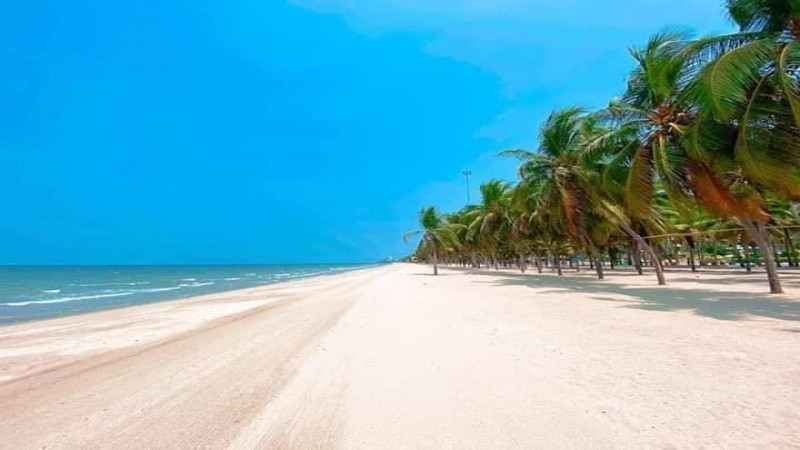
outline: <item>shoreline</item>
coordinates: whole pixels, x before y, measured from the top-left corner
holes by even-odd
[[[800,273],[787,276],[787,296],[770,296],[757,278],[704,273],[700,279],[676,275],[670,286],[656,287],[651,277],[611,272],[604,282],[581,276],[522,274],[508,270],[472,272],[445,268],[434,278],[425,265],[393,264],[225,293],[23,324],[0,328],[0,440],[15,448],[72,447],[386,448],[499,447],[618,447],[622,445],[668,447],[797,446],[795,427],[800,421],[800,396],[796,382],[800,373]]]
[[[15,337],[21,337],[23,342],[41,333],[46,338],[48,334],[72,334],[73,344],[77,342],[78,346],[69,351],[84,356],[104,351],[142,345],[193,330],[226,318],[264,307],[279,301],[285,293],[295,290],[302,292],[307,283],[316,284],[328,278],[348,275],[379,268],[369,267],[328,274],[321,274],[270,283],[264,285],[161,301],[118,307],[0,326],[0,368],[9,369],[2,364],[5,356],[16,353],[8,350],[16,344]],[[36,361],[40,355],[52,351],[62,351],[65,346],[57,342],[38,350],[32,349],[28,364],[37,371],[40,366],[50,365],[49,361]],[[0,371],[0,384],[29,375],[26,373],[12,377]],[[141,330],[141,334],[131,340],[124,337],[137,329]]]
[[[318,272],[296,275],[290,278],[283,278],[263,281],[256,285],[247,287],[237,286],[222,286],[199,293],[184,293],[180,295],[177,287],[172,287],[153,290],[150,298],[141,298],[130,303],[118,304],[93,304],[81,303],[82,306],[92,306],[94,309],[78,310],[54,310],[35,317],[17,316],[0,316],[0,329],[11,326],[83,315],[160,303],[188,300],[204,296],[232,293],[239,291],[251,289],[257,289],[274,284],[334,275],[378,266],[382,264],[365,264],[335,270],[328,272]],[[271,265],[251,266],[231,265],[223,266],[217,265],[177,266],[161,265],[143,266],[56,266],[62,268],[107,268],[144,267],[148,268],[199,267],[297,267],[301,268],[317,266],[322,267],[331,267],[323,264],[300,264],[282,265]],[[6,307],[26,308],[29,304],[37,304],[37,300],[24,300],[5,302]],[[46,300],[40,303],[68,304],[72,301],[60,301]],[[112,298],[123,294],[90,295],[99,298],[108,297]],[[6,266],[6,268],[39,268],[44,266]],[[140,294],[135,291],[124,295]],[[177,293],[172,295],[165,293],[170,291]],[[88,298],[84,301],[92,302],[92,298]],[[143,283],[123,283],[126,285]],[[177,280],[174,282],[182,282],[188,280]],[[347,266],[347,264],[342,264],[337,266]],[[60,292],[60,288],[54,291]]]

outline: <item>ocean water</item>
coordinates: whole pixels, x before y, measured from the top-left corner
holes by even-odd
[[[0,325],[50,318],[134,305],[143,304],[252,287],[305,277],[330,274],[366,267],[362,265],[339,264],[335,265],[235,265],[213,266],[0,266]]]

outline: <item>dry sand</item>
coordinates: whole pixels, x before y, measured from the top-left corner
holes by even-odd
[[[510,272],[446,270],[439,277],[428,276],[429,267],[400,264],[247,290],[0,328],[0,448],[252,448],[421,448],[800,447],[800,275],[786,276],[787,296],[768,296],[762,275],[670,274],[671,286],[658,288],[652,279],[624,272],[599,283],[586,274],[561,277]]]

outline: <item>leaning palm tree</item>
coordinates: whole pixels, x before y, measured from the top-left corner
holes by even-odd
[[[693,78],[686,97],[697,105],[697,119],[686,131],[686,146],[696,159],[713,168],[713,173],[707,174],[694,184],[707,188],[706,197],[718,197],[710,209],[722,218],[736,218],[762,251],[771,292],[780,293],[782,288],[777,271],[777,262],[766,226],[771,219],[763,192],[769,191],[792,200],[800,200],[800,103],[797,68],[800,63],[800,3],[796,0],[728,0],[727,5],[730,16],[741,27],[737,33],[702,39],[687,47],[686,52],[691,58],[690,73]]]
[[[765,193],[771,192],[779,196],[793,198],[797,195],[793,190],[800,187],[798,175],[800,171],[800,130],[789,121],[779,119],[780,114],[769,112],[773,100],[759,97],[766,92],[762,91],[753,96],[747,108],[739,112],[736,116],[726,119],[715,117],[711,107],[698,102],[702,107],[692,125],[688,127],[683,141],[685,146],[693,156],[693,163],[707,169],[692,174],[692,188],[698,201],[705,209],[721,219],[734,219],[743,227],[762,252],[771,293],[783,292],[777,269],[776,257],[766,226],[772,219],[767,207]]]
[[[453,231],[455,239],[459,244],[454,249],[456,258],[464,265],[469,264],[473,267],[477,267],[477,241],[470,236],[468,227],[469,221],[469,211],[474,208],[468,206],[463,209],[447,215],[446,220],[450,227]]]
[[[701,210],[695,207],[685,207],[686,205],[677,206],[669,201],[664,194],[657,195],[657,208],[666,221],[665,228],[671,233],[677,233],[686,244],[687,252],[687,264],[692,272],[697,272],[696,260],[697,242],[698,238],[702,237],[704,231],[714,225],[717,221]]]
[[[439,256],[444,250],[453,248],[457,243],[457,225],[447,223],[446,218],[437,211],[435,207],[426,207],[421,210],[419,214],[419,222],[422,229],[408,232],[403,235],[404,240],[407,241],[414,236],[422,235],[419,250],[425,250],[430,255],[433,266],[433,274],[438,275]]]
[[[686,54],[691,58],[690,73],[694,78],[687,92],[689,99],[697,104],[702,113],[719,122],[734,125],[737,130],[734,150],[739,169],[754,182],[796,199],[800,199],[800,165],[798,134],[800,127],[800,76],[797,69],[800,64],[800,3],[796,0],[727,0],[727,7],[730,17],[739,27],[739,31],[731,34],[701,39],[686,48]]]
[[[652,215],[654,185],[659,182],[669,194],[673,202],[688,204],[690,198],[717,217],[737,219],[763,252],[771,293],[782,292],[774,258],[764,224],[769,218],[759,191],[764,188],[776,189],[793,196],[793,187],[800,187],[795,175],[800,172],[800,135],[786,112],[792,108],[775,108],[775,96],[765,82],[744,102],[735,102],[741,110],[737,116],[718,107],[719,99],[708,93],[708,86],[717,86],[706,79],[716,80],[718,85],[737,84],[735,70],[728,70],[731,76],[718,78],[719,70],[733,58],[723,54],[718,59],[722,64],[704,62],[700,50],[714,47],[708,43],[688,45],[684,35],[667,33],[654,37],[644,50],[634,54],[639,65],[630,78],[626,95],[610,107],[607,115],[616,120],[616,126],[609,135],[597,140],[600,145],[612,140],[632,143],[619,147],[618,161],[630,161],[625,199],[627,212],[635,220]]]
[[[511,217],[513,230],[526,243],[526,249],[533,253],[538,273],[542,273],[543,267],[542,260],[548,255],[555,256],[558,241],[563,239],[563,221],[559,220],[553,216],[553,211],[548,211],[541,201],[544,197],[539,194],[540,185],[530,182],[521,182],[515,186],[512,195],[512,212]]]
[[[519,174],[524,184],[538,183],[538,188],[533,190],[540,198],[540,204],[546,207],[552,205],[558,208],[563,215],[569,234],[578,241],[588,247],[593,259],[599,260],[597,248],[589,233],[587,220],[590,206],[589,199],[584,190],[584,186],[586,154],[583,150],[584,138],[581,128],[586,111],[581,108],[569,108],[552,113],[545,122],[540,131],[540,145],[538,151],[534,152],[523,150],[511,150],[500,153],[507,156],[515,156],[521,159]],[[603,279],[602,264],[596,263],[598,279]]]
[[[599,116],[605,118],[610,125],[605,133],[598,133],[588,146],[598,148],[615,148],[617,161],[625,163],[626,180],[624,198],[625,208],[633,219],[645,219],[652,215],[653,197],[655,186],[659,181],[675,201],[685,200],[689,191],[687,154],[680,142],[686,126],[691,123],[694,115],[693,107],[684,94],[686,83],[682,76],[685,72],[686,61],[683,51],[690,37],[681,30],[666,29],[651,37],[644,47],[629,50],[637,65],[629,77],[624,95],[612,101],[607,109],[600,112]]]
[[[530,228],[524,225],[524,218],[527,211],[525,207],[524,203],[520,202],[517,189],[515,187],[509,195],[510,199],[510,204],[508,211],[507,234],[509,241],[509,247],[514,256],[517,260],[520,271],[524,273],[527,268],[528,257],[532,249],[532,243],[529,234]]]
[[[599,280],[604,276],[598,247],[589,230],[589,220],[600,215],[622,229],[652,254],[654,261],[659,260],[652,249],[630,225],[628,218],[599,192],[599,181],[593,177],[598,172],[597,149],[597,135],[606,131],[599,129],[595,118],[587,116],[583,108],[568,108],[551,114],[542,127],[540,133],[540,148],[534,152],[519,149],[501,152],[507,156],[515,156],[521,159],[519,174],[523,184],[533,185],[527,189],[535,194],[537,207],[549,212],[552,217],[561,217],[569,235],[583,247],[588,248],[593,260]],[[655,266],[659,284],[666,284],[660,264]]]
[[[489,255],[491,265],[497,269],[497,251],[499,243],[497,234],[504,227],[510,224],[509,207],[511,200],[509,183],[497,180],[491,180],[480,186],[482,196],[481,203],[470,210],[467,214],[470,220],[469,229],[469,239],[477,240],[479,244]]]
[[[783,200],[773,198],[768,200],[768,208],[775,224],[779,227],[778,238],[783,239],[784,251],[789,266],[797,266],[797,264],[792,236],[800,222],[800,204]]]

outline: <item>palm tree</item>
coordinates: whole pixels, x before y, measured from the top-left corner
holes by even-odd
[[[461,210],[447,215],[446,219],[452,230],[458,243],[457,249],[460,257],[466,264],[467,260],[472,267],[479,268],[478,247],[477,239],[470,235],[468,226],[470,222],[470,211],[475,208],[471,206],[467,206]]]
[[[732,34],[700,39],[685,50],[692,59],[691,74],[695,78],[687,91],[691,100],[709,117],[724,124],[733,123],[737,131],[734,147],[736,160],[743,174],[755,182],[795,199],[800,199],[800,162],[798,132],[800,125],[800,91],[798,69],[800,62],[800,3],[795,0],[727,0],[727,7],[730,17],[739,27],[739,31]]]
[[[763,183],[763,175],[754,175],[754,165],[746,161],[753,160],[753,155],[767,150],[766,146],[779,145],[780,141],[762,135],[761,149],[753,153],[743,148],[752,146],[744,144],[743,133],[748,134],[744,129],[761,127],[772,128],[778,126],[765,122],[747,125],[748,118],[733,119],[727,122],[716,120],[709,114],[701,114],[686,132],[685,145],[704,169],[693,173],[692,188],[700,205],[720,219],[735,219],[738,224],[746,229],[747,233],[763,253],[764,262],[771,293],[783,293],[777,269],[776,259],[766,226],[772,219],[768,211],[764,194],[774,190],[776,183]],[[781,174],[774,172],[773,177],[789,179],[795,169],[787,161]],[[782,147],[790,152],[800,152],[800,133],[792,143]],[[765,164],[757,163],[762,169],[767,168]],[[785,191],[777,194],[785,195]]]
[[[686,127],[692,122],[694,111],[683,92],[686,84],[682,76],[685,71],[685,59],[682,54],[689,37],[683,31],[667,29],[651,37],[644,48],[629,50],[637,65],[628,78],[626,91],[622,97],[612,101],[608,108],[599,114],[611,125],[606,133],[599,133],[589,145],[600,148],[615,148],[617,164],[624,162],[627,176],[624,195],[625,209],[635,219],[652,217],[652,201],[656,182],[660,180],[661,184],[675,201],[683,201],[689,194],[689,178],[686,152],[680,142]]]
[[[411,231],[404,234],[403,238],[407,241],[413,236],[422,235],[419,248],[421,250],[427,251],[430,255],[433,266],[433,274],[438,275],[439,256],[444,250],[452,248],[457,244],[456,230],[459,229],[457,225],[447,223],[446,218],[437,211],[435,207],[426,207],[421,210],[419,214],[419,220],[422,230]]]
[[[668,192],[672,202],[689,208],[691,198],[707,210],[722,218],[735,217],[763,251],[771,292],[782,292],[773,255],[764,224],[769,218],[758,190],[762,187],[777,188],[792,194],[783,181],[772,181],[770,185],[760,182],[765,179],[784,179],[776,171],[780,160],[784,168],[792,166],[787,158],[771,157],[768,147],[780,144],[785,149],[779,153],[800,157],[800,135],[791,131],[792,125],[784,120],[778,120],[765,112],[767,102],[750,102],[752,109],[747,113],[724,122],[714,115],[713,96],[705,94],[706,78],[716,73],[713,62],[700,69],[700,61],[698,48],[711,48],[708,43],[687,45],[686,37],[683,33],[663,32],[653,38],[643,50],[632,52],[639,65],[629,80],[625,96],[609,106],[606,116],[614,119],[616,127],[598,139],[595,145],[605,145],[607,141],[617,141],[619,150],[615,163],[626,165],[628,178],[625,195],[625,209],[633,220],[641,220],[654,216],[653,205],[654,186],[658,183]],[[758,142],[758,149],[747,143],[754,140]],[[800,186],[791,180],[788,185]]]
[[[634,232],[638,234],[647,229],[662,229],[661,218],[655,209],[654,196],[657,184],[661,186],[675,204],[691,204],[691,198],[696,192],[695,175],[706,176],[710,169],[701,162],[696,161],[683,143],[686,130],[695,121],[696,109],[686,94],[687,82],[685,76],[687,69],[686,49],[689,36],[683,31],[666,29],[652,37],[643,48],[630,50],[637,65],[629,77],[624,95],[599,114],[609,125],[607,132],[597,133],[587,146],[595,151],[610,153],[609,158],[603,162],[604,168],[603,184],[616,201],[608,204],[614,212],[608,216],[623,221],[626,233]],[[650,252],[656,269],[660,269],[660,262],[651,245],[643,245],[644,239],[634,238],[635,246]],[[635,250],[634,255],[637,262],[639,251]],[[712,198],[700,195],[703,200]],[[616,184],[613,189],[608,189],[611,184]]]
[[[686,244],[687,250],[687,263],[692,272],[697,272],[695,253],[697,249],[697,239],[717,221],[697,208],[693,208],[677,207],[662,196],[662,200],[659,204],[658,209],[668,222],[667,226],[670,232],[679,233]]]
[[[548,255],[553,256],[558,269],[558,274],[562,275],[560,268],[560,259],[557,259],[559,243],[564,239],[562,221],[555,215],[555,211],[548,211],[541,202],[543,197],[539,193],[540,186],[536,183],[523,181],[516,185],[512,194],[512,205],[515,212],[512,216],[514,230],[525,239],[529,250],[533,251],[536,262],[538,273],[542,273],[542,258]]]
[[[497,235],[502,227],[510,225],[509,208],[511,200],[509,183],[497,180],[491,180],[481,185],[480,189],[482,196],[481,203],[477,205],[467,213],[470,219],[469,230],[469,237],[478,241],[480,246],[489,254],[491,265],[497,269],[497,250],[499,242]]]
[[[629,226],[627,217],[602,198],[597,181],[592,174],[597,174],[597,147],[588,143],[597,142],[596,135],[604,130],[598,129],[596,119],[587,116],[583,108],[569,108],[552,113],[542,127],[540,133],[540,146],[538,151],[514,150],[502,152],[505,156],[516,156],[522,160],[519,172],[522,183],[536,186],[529,189],[538,197],[536,201],[539,208],[550,211],[551,218],[562,218],[566,232],[590,251],[599,280],[604,277],[601,258],[597,245],[589,230],[590,217],[602,216],[626,232],[651,253],[653,249]],[[656,263],[656,268],[659,284],[666,284],[661,267]]]
[[[603,279],[602,266],[599,262],[599,252],[589,233],[587,220],[591,205],[584,189],[586,154],[583,149],[585,135],[581,132],[586,110],[579,108],[568,108],[552,113],[545,122],[540,131],[540,145],[538,151],[515,150],[505,151],[500,154],[519,157],[522,162],[519,169],[520,178],[527,184],[538,184],[538,188],[532,190],[540,197],[539,204],[543,207],[554,206],[562,213],[568,234],[588,248],[596,264],[598,278]]]
[[[776,198],[768,199],[768,208],[773,220],[776,225],[780,227],[779,236],[784,242],[784,252],[786,255],[788,266],[798,266],[797,261],[795,259],[795,252],[792,237],[792,232],[789,227],[800,225],[800,204],[781,200]]]
[[[719,217],[735,217],[762,251],[771,292],[781,294],[782,288],[777,271],[777,262],[765,224],[772,219],[767,210],[763,191],[772,191],[789,199],[800,200],[800,104],[797,67],[800,62],[800,4],[795,0],[728,0],[727,5],[730,16],[741,28],[737,33],[702,39],[687,47],[687,54],[692,57],[691,72],[693,80],[687,91],[689,99],[698,106],[698,118],[687,133],[687,145],[695,156],[714,168],[715,175],[706,176],[705,183],[722,200],[711,208]]]
[[[524,273],[527,268],[527,264],[528,256],[532,250],[533,244],[529,234],[530,228],[526,225],[525,220],[527,209],[524,202],[520,198],[519,191],[516,187],[510,194],[511,199],[507,214],[509,226],[508,231],[509,246],[517,259],[520,271]]]
[[[762,252],[771,292],[783,292],[777,272],[778,261],[767,225],[780,225],[790,264],[794,263],[794,245],[786,228],[800,221],[796,202],[800,200],[800,0],[726,0],[729,15],[740,28],[736,33],[691,41],[686,33],[668,29],[652,37],[643,48],[630,50],[637,64],[627,81],[624,95],[598,114],[588,114],[579,107],[553,112],[541,129],[539,149],[533,152],[521,150],[502,152],[522,158],[519,183],[512,191],[506,183],[495,181],[482,185],[483,202],[461,211],[449,219],[451,224],[462,226],[457,233],[439,223],[430,227],[441,230],[440,236],[423,239],[419,252],[430,254],[436,266],[438,255],[445,252],[457,258],[484,252],[497,268],[498,257],[518,259],[522,271],[529,251],[533,251],[540,269],[541,252],[549,252],[560,275],[562,255],[588,250],[600,279],[603,275],[599,247],[608,247],[612,262],[621,231],[632,239],[629,248],[638,261],[642,249],[651,258],[660,284],[665,284],[658,250],[672,252],[674,241],[657,235],[680,232],[687,246],[689,265],[695,271],[695,236],[720,232],[732,245],[728,250],[749,252],[753,241]],[[459,244],[450,243],[449,233],[461,240]],[[716,221],[697,210],[697,205],[713,216]]]

